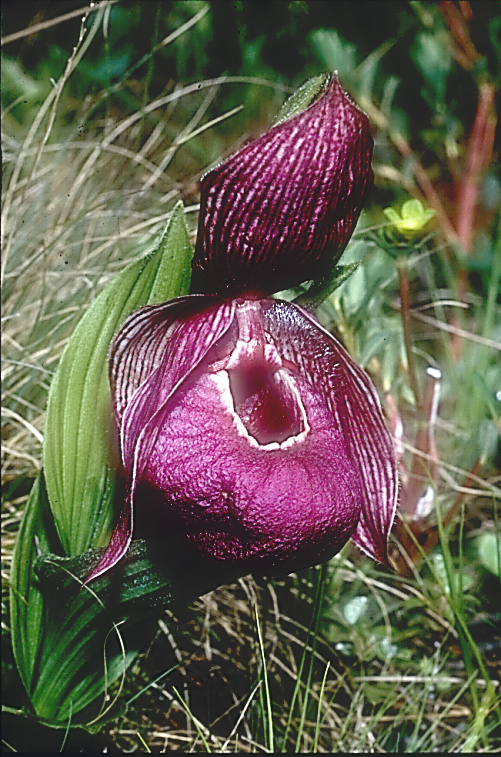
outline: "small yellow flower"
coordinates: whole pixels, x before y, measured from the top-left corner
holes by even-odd
[[[391,225],[388,229],[389,233],[409,241],[413,240],[420,236],[424,233],[424,228],[429,221],[435,216],[435,211],[429,208],[425,209],[422,204],[418,199],[410,199],[403,204],[400,215],[394,208],[390,207],[384,209],[384,213],[391,223]]]

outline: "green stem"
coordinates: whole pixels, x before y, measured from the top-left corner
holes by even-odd
[[[407,260],[400,256],[397,260],[397,265],[399,276],[399,282],[404,339],[408,366],[409,380],[411,388],[413,392],[416,404],[419,408],[420,400],[419,387],[418,385],[414,359],[412,349],[410,311],[409,282],[407,272]]]
[[[307,711],[307,707],[314,664],[315,653],[319,627],[326,575],[327,575],[327,565],[323,562],[319,574],[312,621],[313,632],[313,636],[311,644],[311,649],[310,662],[306,684],[305,698],[302,709],[296,744],[296,753],[300,752],[300,743],[304,728]]]

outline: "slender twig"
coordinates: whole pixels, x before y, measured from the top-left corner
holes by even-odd
[[[465,255],[470,255],[473,247],[473,234],[478,195],[483,171],[488,166],[492,156],[497,118],[494,109],[495,88],[492,84],[484,80],[479,86],[477,109],[464,161],[464,173],[459,183],[457,195],[456,217],[457,239]],[[458,7],[449,0],[442,0],[438,5],[451,34],[453,42],[453,54],[458,63],[466,70],[470,70],[481,57],[471,40],[467,24],[473,18],[473,11],[470,3],[464,2]],[[457,288],[459,300],[464,300],[468,287],[467,269],[463,266],[458,275]],[[460,359],[462,343],[453,335],[451,348],[455,358]],[[452,316],[452,326],[457,326],[457,313]]]
[[[482,173],[489,164],[493,152],[495,131],[497,121],[494,109],[494,102],[495,88],[489,83],[485,83],[480,86],[476,113],[468,144],[464,165],[464,173],[459,186],[457,208],[457,228],[458,240],[465,254],[470,256],[473,246],[473,235],[475,216]],[[458,280],[458,294],[460,300],[464,300],[467,289],[467,270],[463,267],[460,272]]]
[[[439,8],[448,26],[455,44],[452,50],[453,55],[456,60],[465,70],[470,70],[476,62],[481,57],[472,43],[466,21],[469,22],[473,16],[472,8],[469,2],[460,2],[458,7],[450,0],[442,0],[439,4]]]

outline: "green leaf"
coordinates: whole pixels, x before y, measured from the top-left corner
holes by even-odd
[[[340,79],[346,82],[350,82],[356,67],[356,47],[342,39],[335,30],[315,30],[311,35],[311,40],[314,50],[327,68],[332,71],[338,71]]]
[[[392,110],[393,100],[397,89],[401,81],[396,77],[392,76],[387,79],[384,85],[383,94],[381,101],[380,110],[389,121],[392,115]]]
[[[161,565],[164,575],[144,556],[145,548],[134,546],[127,566],[81,590],[82,580],[99,559],[100,552],[85,551],[107,543],[114,519],[113,503],[117,482],[112,458],[113,438],[110,389],[108,382],[108,356],[112,338],[126,317],[136,308],[188,293],[192,252],[181,202],[172,214],[159,244],[151,254],[127,267],[105,288],[80,321],[62,357],[51,386],[44,444],[44,471],[32,488],[16,543],[11,578],[11,623],[13,650],[20,675],[36,714],[54,725],[65,725],[75,714],[85,710],[114,681],[123,674],[151,632],[149,625],[131,634],[127,630],[125,647],[117,624],[136,619],[173,601],[174,594],[179,600],[198,593],[198,586],[212,588],[223,579],[220,565],[215,574],[203,567],[196,576],[189,571],[191,566],[181,565],[182,576],[177,592],[172,592],[180,560]],[[177,552],[171,545],[167,552],[172,559]],[[90,709],[97,715],[95,702]]]
[[[390,333],[386,330],[378,330],[365,341],[358,360],[359,366],[365,369],[372,358],[382,352],[384,347],[393,341],[395,335],[394,333]]]
[[[37,547],[46,551],[50,549],[49,539],[42,515],[44,502],[47,508],[46,494],[42,475],[35,481],[28,499],[14,549],[10,583],[10,595],[11,635],[14,655],[21,679],[27,691],[31,690],[34,666],[42,632],[43,598],[38,585],[32,581],[32,569],[37,557]]]
[[[330,78],[329,74],[321,74],[307,80],[302,86],[285,101],[273,122],[273,127],[287,120],[298,113],[304,110],[316,100],[324,91]]]
[[[317,307],[339,287],[352,276],[360,265],[361,261],[357,261],[343,266],[333,266],[330,272],[326,275],[318,280],[314,281],[311,287],[304,293],[295,299],[297,303],[308,309],[313,309]]]
[[[156,630],[151,623],[137,621],[161,615],[165,608],[188,602],[203,593],[212,590],[222,583],[234,580],[246,572],[220,562],[204,560],[172,534],[163,538],[134,541],[125,560],[114,570],[100,577],[90,585],[81,584],[102,555],[102,550],[93,550],[75,558],[63,558],[50,554],[41,555],[35,567],[45,601],[42,626],[44,630],[43,643],[38,651],[37,674],[31,693],[31,701],[39,717],[52,723],[63,725],[72,715],[72,722],[83,723],[103,714],[105,688],[122,676],[139,650],[148,644]]]
[[[501,535],[491,532],[487,532],[477,537],[476,542],[476,546],[478,551],[478,555],[481,563],[486,569],[501,580]]]
[[[82,586],[84,580],[100,559],[103,550],[92,550],[71,559],[53,553],[61,548],[53,523],[42,474],[33,487],[24,515],[15,549],[10,591],[11,613],[11,632],[14,654],[21,677],[36,715],[52,725],[65,727],[71,717],[72,724],[88,724],[96,718],[101,722],[105,716],[105,693],[112,683],[121,678],[139,651],[149,643],[154,629],[151,623],[137,622],[162,614],[165,608],[186,603],[223,583],[235,580],[246,571],[218,562],[210,562],[193,553],[175,534],[133,543],[126,559],[114,570],[100,577],[90,585]],[[116,716],[116,708],[112,708],[110,716]]]
[[[376,77],[377,68],[381,59],[393,46],[396,41],[387,41],[371,53],[365,60],[361,62],[356,71],[358,81],[357,96],[360,101],[371,101],[373,97],[374,84]]]
[[[117,651],[117,637],[108,642],[108,667],[105,675],[103,656],[105,645],[116,625],[93,591],[80,592],[81,581],[72,580],[70,572],[59,567],[56,580],[48,580],[43,571],[43,566],[65,559],[53,556],[51,552],[62,549],[54,527],[42,473],[33,486],[24,514],[14,552],[10,587],[11,635],[14,655],[21,679],[37,716],[55,725],[62,725],[103,692],[106,680],[108,685],[119,677],[137,653],[137,644],[126,653],[120,647]],[[81,576],[89,566],[95,565],[96,553],[74,559]],[[109,582],[101,582],[100,590],[106,589]]]
[[[108,356],[113,337],[127,316],[139,307],[164,301],[188,293],[192,252],[182,206],[180,202],[174,209],[161,240],[154,252],[124,269],[100,294],[80,321],[63,354],[50,388],[44,444],[44,471],[50,504],[64,552],[68,556],[79,554],[90,548],[105,545],[109,539],[115,514],[113,502],[116,485],[115,473],[110,463],[116,453],[116,442],[111,410],[111,396],[108,379]]]
[[[444,100],[448,75],[451,69],[452,61],[451,55],[449,51],[449,47],[440,32],[433,34],[422,32],[417,37],[418,46],[415,55],[416,62],[423,75],[433,89],[436,98],[440,101]]]

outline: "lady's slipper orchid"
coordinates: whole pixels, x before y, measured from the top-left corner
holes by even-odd
[[[199,226],[193,268],[201,280],[200,290],[233,295],[250,292],[262,295],[281,290],[317,276],[334,264],[341,254],[355,227],[364,202],[373,182],[371,163],[373,144],[368,119],[345,94],[335,74],[322,96],[306,109],[271,129],[204,176],[202,181]]]
[[[128,479],[128,496],[110,544],[90,578],[100,575],[118,562],[129,546],[133,527],[133,511],[152,493],[161,500],[166,523],[179,531],[206,557],[240,563],[251,569],[281,569],[289,571],[325,560],[340,550],[350,537],[359,547],[376,560],[387,563],[387,543],[396,507],[397,479],[393,447],[373,384],[338,342],[304,309],[284,301],[249,298],[226,299],[197,295],[141,309],[128,318],[115,339],[111,359],[111,381],[123,463]]]

